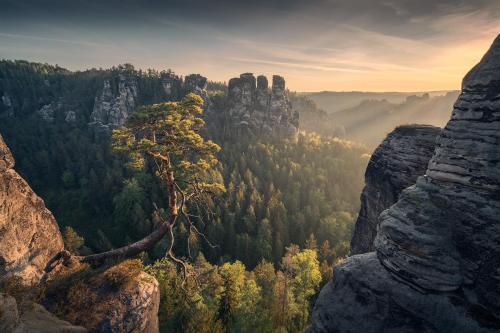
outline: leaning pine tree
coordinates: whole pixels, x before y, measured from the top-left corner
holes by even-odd
[[[161,215],[161,224],[150,234],[144,238],[132,244],[106,252],[87,256],[82,258],[82,262],[101,262],[105,260],[131,257],[149,249],[165,236],[169,237],[169,246],[164,256],[183,265],[183,262],[176,258],[172,251],[175,239],[174,230],[177,223],[185,223],[189,231],[203,236],[192,221],[187,209],[189,205],[201,205],[211,196],[224,191],[224,185],[213,180],[210,176],[210,170],[219,164],[216,154],[221,148],[211,140],[205,141],[199,133],[206,123],[199,116],[203,111],[202,107],[203,101],[198,95],[189,94],[179,102],[171,102],[144,106],[130,116],[122,128],[113,131],[113,149],[118,152],[126,153],[130,159],[129,166],[136,169],[144,168],[149,163],[160,181],[166,186],[168,196],[165,200],[166,213]]]

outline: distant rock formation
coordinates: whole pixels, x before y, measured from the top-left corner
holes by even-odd
[[[166,95],[174,99],[176,99],[180,98],[181,91],[182,89],[182,79],[174,73],[169,71],[167,72],[162,72],[160,76],[160,80],[163,88]]]
[[[441,133],[425,176],[419,177],[416,184],[403,191],[397,203],[382,213],[375,242],[376,252],[352,256],[334,268],[334,278],[323,289],[313,309],[311,332],[499,332],[500,326],[500,98],[500,35],[481,62],[468,73],[463,82],[462,91],[455,105],[451,119]]]
[[[209,111],[211,103],[210,98],[207,92],[207,85],[208,81],[207,78],[199,74],[191,74],[186,76],[184,80],[184,88],[186,91],[186,93],[194,93],[198,95],[203,98],[204,102],[204,106],[203,107],[205,111]]]
[[[252,73],[244,73],[238,78],[234,78],[229,81],[228,88],[228,112],[231,124],[237,131],[250,132],[257,135],[267,135],[282,138],[295,138],[298,133],[299,123],[298,112],[292,112],[291,106],[285,86],[285,80],[281,76],[273,75],[272,89],[269,89],[267,78],[261,75],[256,80]]]
[[[14,276],[18,277],[26,284],[36,284],[42,276],[47,262],[64,247],[62,238],[55,220],[51,212],[46,208],[42,199],[35,194],[27,183],[14,169],[14,160],[8,148],[0,135],[0,280]]]
[[[134,112],[137,105],[138,89],[136,77],[120,74],[118,78],[118,90],[115,94],[112,89],[111,82],[105,79],[103,89],[100,95],[96,96],[93,111],[91,115],[91,120],[93,123],[113,128],[123,125],[127,117],[133,112]]]
[[[9,117],[14,115],[14,110],[12,101],[10,97],[7,93],[4,93],[1,98],[1,104],[2,108],[0,108],[0,111],[3,109],[3,111],[1,112],[0,113],[0,116],[5,116]]]
[[[90,124],[101,130],[106,131],[122,126],[129,115],[133,113],[141,104],[138,80],[136,76],[128,74],[119,74],[117,79],[118,85],[116,93],[113,88],[112,81],[106,79],[103,83],[103,89],[95,98]],[[207,83],[207,79],[199,74],[192,74],[187,76],[183,79],[172,72],[161,72],[159,79],[159,83],[163,89],[164,95],[162,101],[171,101],[180,99],[189,92],[193,92],[201,96],[205,102],[205,108],[209,108],[210,100],[206,91]],[[70,115],[66,120],[69,121],[72,119]]]
[[[406,125],[397,128],[391,132],[379,147],[374,152],[368,164],[365,175],[365,185],[361,197],[361,206],[351,243],[351,255],[375,251],[373,243],[376,233],[380,213],[396,203],[401,192],[406,188],[414,184],[419,176],[424,175],[428,164],[434,152],[437,137],[440,132],[440,128],[426,125]]]

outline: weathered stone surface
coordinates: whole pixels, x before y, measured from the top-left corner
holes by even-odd
[[[268,82],[266,77],[262,75],[256,79],[252,73],[244,73],[238,78],[233,78],[229,81],[228,88],[228,112],[231,123],[230,126],[235,128],[239,131],[282,138],[297,138],[299,124],[297,112],[293,112],[285,86],[285,81],[282,77],[275,75],[273,78],[272,89],[268,89]]]
[[[158,314],[160,299],[159,285],[156,279],[139,269],[131,267],[131,262],[127,261],[102,269],[91,271],[87,264],[82,264],[76,257],[70,257],[63,264],[59,265],[46,276],[45,295],[42,304],[57,316],[74,324],[83,326],[93,333],[158,333],[159,329]],[[81,274],[84,270],[86,274]]]
[[[361,197],[361,206],[351,243],[351,255],[374,251],[374,241],[380,213],[396,203],[402,190],[414,184],[418,177],[425,174],[428,164],[434,152],[437,137],[440,132],[439,128],[426,125],[406,125],[397,128],[391,132],[373,154],[366,169],[365,178],[365,184]]]
[[[27,304],[20,310],[16,301],[13,297],[4,294],[0,294],[0,332],[5,333],[84,333],[89,331],[82,327],[72,325],[65,321],[59,319],[49,312],[39,304]]]
[[[15,161],[0,135],[0,279],[15,276],[21,278],[24,283],[33,284],[38,282],[48,261],[57,253],[63,249],[63,241],[56,222],[52,214],[45,206],[43,200],[36,195],[23,178],[18,175],[16,171],[12,169]]]
[[[91,121],[96,124],[107,126],[112,128],[121,126],[129,115],[134,112],[137,105],[138,90],[137,81],[134,76],[128,76],[120,74],[118,78],[118,89],[117,94],[113,92],[111,84],[108,80],[104,81],[103,89],[100,95],[96,97],[92,114],[91,115]]]
[[[10,169],[14,168],[15,162],[13,157],[8,147],[5,143],[2,136],[0,134],[0,172],[4,172],[8,169]]]
[[[134,283],[130,287],[120,291],[116,294],[112,295],[113,299],[108,299],[113,305],[105,315],[104,318],[92,332],[107,333],[120,333],[124,332],[137,333],[155,333],[159,332],[158,312],[160,301],[160,294],[158,282],[152,277],[143,272],[138,283]]]
[[[375,242],[376,252],[351,257],[335,268],[333,280],[323,289],[314,309],[312,325],[308,332],[499,332],[500,326],[500,102],[500,35],[483,59],[464,79],[461,94],[455,104],[451,119],[441,133],[425,176],[418,178],[416,184],[403,191],[397,203],[382,213]]]
[[[425,293],[416,291],[412,285],[404,283],[394,277],[380,262],[375,252],[348,257],[344,262],[334,268],[334,278],[323,288],[314,308],[312,320],[313,324],[307,332],[352,333],[361,333],[442,332],[462,332],[466,333],[481,332],[489,333],[498,332],[498,327],[490,313],[486,312],[483,308],[471,303],[466,295],[471,291],[464,289],[462,293]]]

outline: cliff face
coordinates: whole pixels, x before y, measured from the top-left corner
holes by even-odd
[[[359,254],[374,251],[374,241],[380,213],[391,206],[397,201],[400,194],[404,189],[414,184],[419,176],[424,175],[429,161],[433,155],[437,136],[439,135],[440,129],[432,126],[422,125],[409,125],[399,127],[389,134],[380,146],[374,152],[367,167],[365,175],[365,184],[361,197],[361,206],[351,243],[351,254]]]
[[[285,81],[281,76],[273,75],[272,89],[269,89],[266,76],[260,76],[256,79],[252,73],[241,74],[239,78],[234,78],[229,81],[228,88],[228,102],[229,108],[228,113],[230,118],[231,124],[236,130],[244,132],[249,131],[254,134],[272,136],[282,138],[295,138],[298,133],[298,112],[292,112],[291,106],[285,86]]]
[[[64,247],[62,238],[55,220],[51,212],[46,208],[42,199],[37,196],[23,178],[14,170],[14,160],[8,148],[0,135],[0,280],[14,276],[21,278],[25,284],[36,284],[40,279],[47,262]]]
[[[138,76],[131,74],[119,74],[117,80],[117,90],[114,91],[111,80],[105,80],[101,91],[95,98],[93,110],[91,116],[91,124],[95,125],[104,130],[108,130],[122,126],[127,118],[132,113],[144,102],[141,98],[141,93],[143,93],[139,88]],[[178,76],[171,72],[162,72],[158,79],[164,94],[159,101],[168,101],[180,99],[186,93],[193,92],[199,95],[204,99],[206,109],[210,105],[210,100],[206,91],[207,83],[207,78],[197,74],[193,74],[186,76],[184,80]],[[44,109],[38,112],[46,120],[50,120],[51,114],[47,114]]]
[[[464,79],[461,93],[456,103],[450,120],[439,136],[434,154],[430,162],[425,176],[419,177],[416,184],[403,191],[397,203],[382,213],[375,243],[376,252],[353,256],[335,268],[333,280],[322,290],[313,313],[313,322],[309,332],[498,332],[500,325],[500,161],[500,43],[500,36],[482,60]]]
[[[93,111],[91,115],[91,121],[98,124],[114,127],[118,127],[122,125],[130,114],[135,110],[137,103],[137,96],[138,90],[136,78],[132,76],[119,75],[118,85],[118,89],[117,93],[113,93],[110,81],[106,80],[100,95],[96,96]]]

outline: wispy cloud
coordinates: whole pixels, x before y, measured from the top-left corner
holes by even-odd
[[[6,33],[0,32],[0,37],[3,37],[17,39],[27,39],[40,41],[44,41],[60,43],[67,44],[73,44],[96,47],[94,46],[104,47],[108,47],[112,45],[110,44],[99,43],[80,40],[72,40],[56,38],[47,37],[31,35],[16,34]]]

